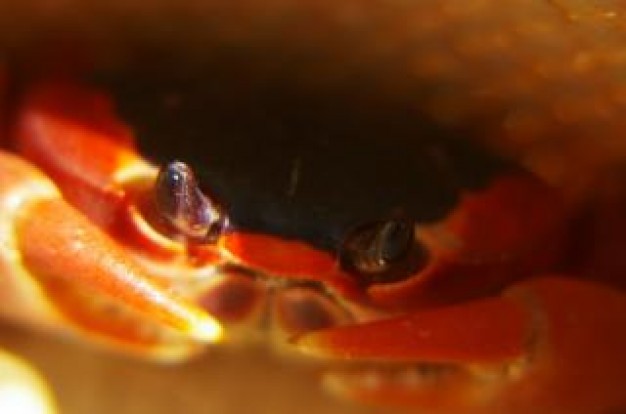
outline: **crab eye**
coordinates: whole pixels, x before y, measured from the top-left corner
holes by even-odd
[[[370,224],[356,228],[346,239],[342,247],[340,258],[341,265],[346,270],[357,275],[364,284],[396,282],[408,278],[424,266],[425,260],[427,255],[425,250],[415,239],[414,222],[407,220],[398,220],[394,219]]]
[[[162,167],[157,177],[154,191],[157,210],[174,228],[182,234],[192,239],[204,242],[214,242],[226,225],[226,217],[220,209],[206,196],[201,191],[191,168],[183,162],[175,161]]]

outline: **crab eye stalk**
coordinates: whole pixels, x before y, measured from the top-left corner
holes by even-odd
[[[344,269],[358,277],[363,284],[386,283],[398,282],[411,276],[420,270],[426,262],[427,254],[423,246],[416,241],[414,229],[415,225],[412,221],[393,219],[361,226],[352,231],[345,240],[340,253],[340,263]]]
[[[157,177],[154,191],[157,210],[178,232],[195,241],[204,242],[214,242],[219,236],[227,224],[227,218],[220,208],[207,197],[200,189],[193,172],[187,164],[179,161],[172,161],[161,168]]]

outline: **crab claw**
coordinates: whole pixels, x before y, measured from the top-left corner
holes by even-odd
[[[217,321],[195,306],[176,296],[151,278],[133,259],[107,235],[66,202],[54,184],[36,168],[17,157],[6,153],[0,153],[0,270],[1,277],[0,311],[9,318],[48,329],[67,331],[133,351],[165,358],[175,358],[187,354],[201,343],[218,341],[221,335],[221,327]]]
[[[325,379],[328,386],[337,393],[359,401],[416,408],[435,413],[581,413],[622,412],[626,406],[626,395],[622,387],[626,380],[626,331],[626,296],[621,292],[602,286],[578,280],[556,277],[545,277],[527,281],[511,287],[500,296],[442,308],[426,310],[385,320],[309,333],[294,340],[303,352],[320,357],[347,361],[346,369],[328,373]]]
[[[198,248],[192,260],[188,260],[186,246],[168,238],[152,227],[144,215],[153,211],[151,202],[158,170],[138,155],[130,129],[116,116],[111,99],[107,95],[81,85],[57,80],[32,83],[20,96],[13,124],[9,128],[12,148],[29,164],[7,154],[2,155],[0,170],[0,199],[3,210],[3,227],[0,231],[7,238],[0,269],[8,275],[14,289],[7,289],[10,302],[9,313],[21,320],[27,319],[34,324],[62,327],[88,334],[89,339],[100,339],[146,355],[172,359],[186,356],[204,343],[219,341],[223,331],[217,321],[192,303],[194,298],[177,296],[171,292],[184,290],[173,275],[207,272],[204,264],[215,259],[210,249]]]

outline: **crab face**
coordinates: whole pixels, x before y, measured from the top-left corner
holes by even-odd
[[[335,107],[327,108],[309,101],[315,122],[303,137],[277,132],[274,125],[259,130],[254,140],[239,133],[235,121],[220,139],[201,135],[196,120],[221,125],[231,112],[221,101],[214,102],[211,93],[203,93],[203,84],[174,83],[168,87],[176,95],[164,97],[158,83],[114,85],[121,110],[136,128],[144,154],[163,163],[182,158],[195,173],[185,194],[201,192],[228,217],[228,224],[213,242],[239,281],[243,272],[270,283],[261,283],[306,290],[313,321],[322,316],[330,323],[343,313],[360,322],[371,318],[493,294],[510,283],[552,265],[558,259],[563,231],[564,211],[559,195],[535,177],[463,142],[457,136],[426,121],[404,113],[374,113],[375,107],[355,107],[337,124]],[[273,111],[282,113],[285,130],[300,128],[304,114],[289,108],[289,103],[253,102],[271,117]],[[198,202],[171,196],[180,203],[174,210],[171,201],[163,200],[170,222],[179,220],[181,214],[194,218],[200,215],[189,211]],[[245,307],[254,314],[257,295],[249,291],[249,281],[238,296],[251,298]],[[162,170],[173,180],[181,175],[174,163]],[[217,299],[209,294],[212,311],[219,313]],[[313,296],[319,296],[319,306],[310,305]],[[328,302],[336,304],[331,312]]]

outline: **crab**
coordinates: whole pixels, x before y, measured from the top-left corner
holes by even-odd
[[[620,212],[620,192],[584,216],[564,200],[559,191],[519,166],[499,166],[478,184],[464,185],[458,177],[430,185],[421,184],[417,177],[440,172],[439,163],[420,165],[411,147],[393,146],[382,140],[316,141],[313,146],[291,145],[285,141],[249,143],[249,149],[211,141],[212,154],[200,154],[201,163],[194,168],[185,160],[176,160],[157,166],[143,158],[131,130],[119,116],[110,95],[94,86],[74,81],[42,80],[19,89],[6,116],[0,164],[2,315],[7,320],[160,361],[181,361],[222,342],[257,340],[259,333],[283,351],[328,364],[323,383],[332,392],[363,403],[437,413],[614,413],[626,408],[626,356],[626,302],[619,262],[602,254],[621,245],[626,224]],[[584,257],[574,254],[582,236],[589,241]],[[424,207],[425,199],[435,200],[436,214]],[[287,160],[273,169],[273,155]],[[439,133],[429,127],[423,134]]]

